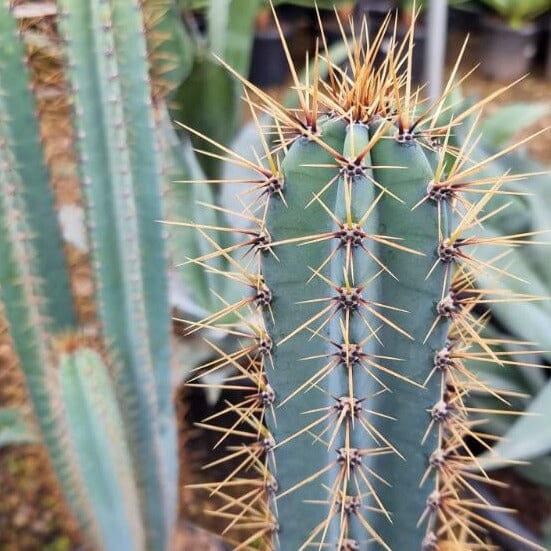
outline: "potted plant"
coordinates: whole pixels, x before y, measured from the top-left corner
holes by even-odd
[[[485,75],[491,79],[509,81],[516,79],[528,72],[532,60],[536,53],[538,29],[534,22],[536,17],[551,7],[551,0],[482,0],[490,10],[480,21],[481,43],[481,68]]]
[[[270,8],[264,8],[257,13],[255,24],[255,32],[249,77],[254,84],[261,87],[277,86],[283,83],[288,75],[288,65],[284,50],[281,43],[280,36]],[[294,27],[288,22],[281,21],[280,25],[287,41],[292,37]]]
[[[362,22],[365,16],[367,21],[369,32],[371,36],[375,35],[382,25],[389,12],[396,8],[392,0],[358,0],[355,9],[355,20]]]
[[[391,45],[394,26],[394,17],[398,16],[396,35],[398,41],[403,40],[411,26],[412,21],[417,18],[414,35],[414,55],[412,59],[412,81],[418,83],[422,80],[424,73],[424,47],[426,36],[426,32],[421,15],[425,5],[425,0],[371,0],[359,0],[355,9],[355,17],[357,21],[362,21],[365,16],[367,21],[369,34],[371,38],[376,36],[390,13],[391,19],[386,31],[386,35],[378,54],[379,61],[383,60]]]
[[[475,31],[478,31],[478,25],[480,17],[480,13],[483,8],[481,5],[474,0],[448,0],[448,26],[450,30],[457,30],[464,33]]]
[[[544,75],[547,79],[551,79],[551,9],[541,17],[542,40],[540,44],[540,49],[542,54],[544,66]]]
[[[372,38],[377,34],[387,17],[391,13],[391,20],[386,31],[387,36],[383,41],[378,55],[381,62],[391,47],[394,24],[394,17],[398,16],[396,35],[396,40],[402,41],[410,28],[413,28],[412,23],[417,18],[414,34],[414,54],[412,61],[411,77],[413,82],[418,83],[424,78],[424,47],[426,36],[426,30],[421,15],[425,5],[425,0],[398,0],[393,2],[386,0],[360,0],[356,8],[357,19],[360,20],[367,13],[368,31]]]
[[[315,35],[319,36],[321,32],[320,25],[320,21],[326,40],[329,45],[343,40],[342,31],[349,32],[349,27],[348,23],[354,14],[354,2],[341,2],[338,8],[330,9],[325,9],[319,10],[319,20],[317,14],[313,13],[313,30]]]
[[[414,50],[412,58],[412,62],[411,77],[413,82],[420,83],[424,77],[425,56],[424,58],[425,45],[427,34],[427,30],[424,23],[423,12],[427,4],[426,0],[399,0],[398,4],[399,8],[399,22],[397,36],[400,41],[404,38],[410,29],[414,28]],[[416,18],[415,26],[413,23]]]

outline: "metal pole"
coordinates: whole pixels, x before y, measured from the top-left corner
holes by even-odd
[[[428,84],[427,91],[430,99],[434,100],[438,98],[442,92],[444,71],[446,50],[447,26],[448,4],[446,0],[430,0],[428,6],[427,21],[426,25],[427,31],[427,36],[425,48],[425,76]]]

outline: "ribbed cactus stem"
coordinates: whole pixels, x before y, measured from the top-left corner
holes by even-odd
[[[101,551],[130,550],[166,551],[171,545],[177,510],[178,465],[170,364],[170,312],[168,303],[167,264],[161,206],[161,160],[154,120],[143,14],[139,1],[62,0],[48,10],[46,23],[23,9],[18,14],[25,29],[30,16],[39,32],[59,33],[54,60],[41,58],[52,53],[49,44],[39,58],[67,85],[58,89],[63,107],[70,103],[74,109],[73,126],[64,133],[76,153],[91,252],[92,277],[96,285],[97,310],[104,340],[93,345],[112,359],[108,368],[98,353],[86,348],[77,333],[67,267],[39,131],[42,113],[36,113],[29,71],[25,64],[24,36],[17,33],[17,23],[6,2],[0,3],[0,215],[1,237],[0,288],[13,343],[29,387],[29,393],[50,455],[64,491],[90,546]],[[172,5],[164,0],[148,4],[147,17],[152,28]],[[36,82],[48,80],[38,63],[33,66]],[[166,37],[155,36],[152,41],[158,46]],[[179,23],[173,11],[170,24]]]
[[[318,243],[302,246],[296,243],[278,246],[273,255],[264,252],[262,267],[265,281],[273,297],[265,317],[268,332],[274,344],[271,355],[274,367],[267,372],[269,382],[275,393],[275,420],[268,412],[268,425],[276,442],[280,443],[292,438],[287,444],[276,449],[274,453],[279,491],[285,492],[327,466],[327,452],[322,441],[312,442],[311,435],[304,433],[292,437],[315,417],[302,414],[306,410],[327,407],[330,397],[316,389],[309,393],[308,407],[304,407],[303,392],[283,406],[289,415],[280,416],[279,404],[322,370],[328,355],[334,352],[329,342],[314,341],[310,332],[304,330],[285,343],[278,344],[329,303],[299,303],[331,296],[333,292],[321,278],[314,275],[309,268],[316,269],[331,252],[332,244],[326,240]],[[319,202],[312,199],[336,173],[336,169],[304,167],[303,165],[335,163],[332,156],[319,145],[305,138],[299,138],[289,151],[283,163],[285,204],[276,194],[270,199],[265,228],[274,241],[320,235],[332,231],[333,223]],[[278,521],[290,549],[299,549],[311,529],[326,518],[327,512],[323,506],[303,503],[304,491],[296,491],[282,498],[278,505],[279,514]],[[325,139],[334,148],[342,148],[346,123],[339,121],[327,121],[322,127]],[[324,501],[327,497],[322,485],[330,483],[329,473],[311,484],[311,499]],[[331,204],[337,194],[335,185],[322,198]],[[295,514],[298,507],[303,511],[304,517]],[[305,461],[304,450],[308,450],[308,461]],[[309,361],[304,358],[321,355]],[[328,325],[323,333],[328,336]]]
[[[235,426],[225,429],[204,423],[222,434],[221,442],[231,435],[244,437],[242,446],[230,446],[227,458],[209,465],[241,460],[223,482],[203,485],[226,502],[216,512],[229,521],[227,531],[238,527],[254,533],[236,544],[236,550],[302,551],[311,548],[353,551],[368,549],[433,551],[448,549],[475,550],[485,541],[479,534],[491,525],[479,512],[490,505],[476,502],[470,480],[489,479],[469,448],[469,438],[484,441],[468,417],[467,394],[488,391],[488,387],[467,369],[471,358],[501,363],[481,334],[487,316],[479,318],[475,308],[497,292],[474,287],[482,272],[507,275],[499,266],[500,256],[480,261],[473,255],[477,245],[521,244],[526,234],[490,239],[476,238],[476,229],[494,214],[489,204],[509,176],[475,179],[489,161],[473,162],[470,153],[477,143],[472,131],[460,149],[448,144],[456,127],[487,100],[453,117],[448,125],[437,125],[453,83],[447,85],[444,97],[424,113],[420,90],[411,89],[412,28],[402,45],[391,42],[385,58],[380,60],[384,29],[366,46],[355,38],[349,46],[350,77],[331,65],[328,85],[318,82],[319,58],[313,62],[314,83],[303,85],[294,74],[299,108],[289,111],[242,78],[252,95],[251,107],[271,113],[278,136],[271,150],[265,133],[263,144],[266,167],[243,160],[242,164],[265,176],[256,185],[260,198],[246,214],[259,225],[249,233],[243,267],[257,283],[251,296],[196,325],[230,333],[237,331],[218,322],[230,310],[248,309],[242,316],[252,343],[205,366],[212,370],[232,365],[239,372],[221,388],[235,389],[238,382],[252,388],[245,402],[227,405],[223,412],[238,416]],[[236,486],[246,492],[251,483],[246,474],[259,476],[263,491],[244,493],[250,500],[233,498]],[[230,251],[208,239],[214,252],[199,261],[228,257]],[[542,548],[519,537],[518,541],[532,549]],[[255,313],[261,311],[263,320],[254,326]],[[219,145],[232,162],[235,156]]]
[[[144,37],[138,4],[93,0],[86,3],[64,0],[60,4],[60,32],[67,42],[68,77],[73,89],[81,175],[91,240],[94,269],[97,275],[99,311],[105,337],[119,357],[116,379],[140,487],[149,549],[166,550],[175,519],[177,470],[176,438],[171,398],[169,360],[169,312],[167,298],[166,259],[162,234],[160,200],[160,168],[151,112]]]
[[[56,214],[53,191],[49,186],[42,186],[42,182],[47,182],[49,178],[40,141],[39,126],[36,117],[36,106],[31,90],[30,73],[25,63],[25,51],[24,46],[18,35],[16,20],[10,12],[6,2],[0,2],[0,122],[2,126],[1,140],[9,140],[9,145],[15,166],[20,175],[22,189],[26,192],[25,201],[33,215],[27,221],[30,231],[29,238],[33,243],[38,273],[41,274],[43,289],[56,305],[47,314],[55,331],[64,331],[74,329],[76,321],[74,306],[63,249],[63,244]]]
[[[128,545],[137,550],[144,549],[142,529],[132,465],[129,459],[117,403],[108,372],[97,353],[86,349],[63,355],[60,361],[54,347],[55,325],[48,316],[56,296],[47,296],[35,248],[35,240],[27,220],[31,217],[20,172],[16,170],[15,157],[10,146],[9,131],[0,119],[0,225],[2,229],[0,275],[1,296],[12,339],[27,385],[44,442],[65,496],[87,538],[98,550],[109,551]]]
[[[73,511],[81,523],[89,529],[88,533],[93,541],[100,541],[95,529],[93,515],[84,493],[82,481],[76,464],[67,452],[65,435],[58,422],[59,404],[55,397],[55,362],[50,343],[50,333],[55,326],[48,317],[50,307],[37,262],[34,237],[28,221],[29,215],[27,199],[9,139],[10,133],[4,122],[0,117],[0,218],[0,281],[1,297],[14,348],[23,371],[37,420],[54,468]]]
[[[406,463],[395,455],[374,458],[372,464],[375,471],[393,485],[384,489],[385,503],[392,512],[393,522],[399,522],[403,530],[398,530],[374,517],[374,524],[380,531],[390,548],[421,547],[424,528],[417,526],[429,495],[435,487],[428,480],[420,489],[419,485],[428,466],[428,458],[439,446],[438,431],[434,430],[424,439],[430,417],[428,411],[442,398],[439,374],[433,374],[435,353],[445,347],[449,328],[449,318],[439,316],[438,312],[442,299],[448,295],[451,279],[451,272],[438,256],[439,241],[450,232],[450,210],[446,200],[438,205],[426,196],[435,176],[421,146],[415,140],[400,143],[395,139],[383,139],[372,149],[372,161],[375,166],[395,164],[403,169],[374,169],[374,177],[378,183],[400,198],[402,203],[385,194],[379,205],[380,231],[386,235],[403,236],[405,244],[423,255],[412,255],[402,251],[389,249],[381,253],[383,262],[399,281],[386,277],[382,279],[382,302],[389,302],[407,311],[397,313],[393,318],[413,339],[405,339],[387,326],[381,328],[380,337],[385,350],[402,361],[394,364],[394,368],[425,388],[382,375],[382,381],[392,387],[392,393],[381,393],[375,400],[374,410],[396,417],[396,422],[381,418],[380,427],[383,434],[392,434],[397,446],[407,458]]]
[[[348,539],[365,543],[365,525],[359,520],[343,520],[342,509],[347,500],[358,500],[357,518],[363,518],[372,530],[370,537],[393,549],[424,538],[423,528],[416,527],[431,487],[417,488],[427,466],[426,459],[437,444],[436,432],[421,445],[428,420],[425,404],[440,400],[440,387],[435,377],[422,387],[433,367],[434,351],[446,346],[447,323],[439,323],[426,338],[436,317],[436,307],[444,289],[444,266],[438,266],[427,279],[436,258],[439,234],[437,207],[428,200],[415,207],[422,200],[434,175],[420,145],[414,142],[400,143],[396,140],[397,127],[381,131],[381,122],[371,126],[337,119],[319,123],[319,138],[302,137],[293,143],[282,164],[285,181],[285,203],[272,197],[266,218],[266,229],[274,243],[274,256],[265,253],[261,266],[273,299],[264,320],[275,345],[272,354],[274,369],[266,373],[275,394],[275,420],[268,424],[276,442],[275,457],[278,484],[283,495],[278,502],[278,520],[285,543],[291,550],[319,540],[339,544]],[[397,486],[380,490],[381,479],[394,481],[398,472],[405,473]],[[393,529],[388,511],[392,511],[392,520],[408,527],[404,532]],[[415,497],[415,507],[410,499],[402,510],[404,491]],[[367,465],[376,475],[366,472]],[[299,506],[304,514],[295,514]]]
[[[83,490],[89,496],[99,540],[96,544],[106,551],[126,548],[137,551],[145,550],[145,536],[139,509],[138,491],[136,486],[130,454],[125,437],[122,418],[107,367],[97,352],[79,344],[77,340],[76,347],[61,351],[58,358],[59,398],[59,412],[66,428],[65,444],[69,453],[73,454],[78,464],[83,483]]]

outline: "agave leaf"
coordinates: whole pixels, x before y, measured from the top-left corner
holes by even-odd
[[[551,519],[548,519],[545,529],[545,537],[544,544],[546,547],[551,548]]]
[[[216,2],[210,2],[207,7],[208,33],[209,44],[212,52],[219,56],[224,55],[226,40],[226,31],[229,21],[229,13],[231,2],[231,0],[219,0]]]
[[[232,0],[229,13],[229,20],[225,38],[224,53],[224,60],[235,70],[242,75],[247,75],[249,71],[254,32],[254,24],[255,18],[261,4],[260,0]]]
[[[549,214],[551,210],[551,178],[546,177],[545,184],[540,186],[536,194],[530,197],[530,211],[533,221],[533,231],[544,231],[549,229]],[[549,290],[547,294],[551,295],[551,249],[549,246],[544,248],[536,248],[526,251],[528,260],[541,278],[546,283]],[[549,234],[545,235],[539,240],[551,241]]]
[[[240,107],[239,100],[240,88],[237,81],[217,62],[212,54],[222,57],[234,70],[241,74],[247,74],[250,60],[255,16],[258,10],[259,0],[225,0],[206,3],[208,22],[208,49],[199,46],[196,52],[195,61],[191,74],[178,90],[176,94],[172,118],[186,124],[223,144],[229,144],[238,127],[240,116]],[[212,158],[202,157],[200,162],[208,176],[217,177],[220,167],[220,161]],[[211,147],[193,136],[192,140],[195,145],[211,151]]]
[[[530,0],[526,1],[512,0],[483,0],[483,2],[494,10],[505,19],[512,28],[519,29],[524,24],[532,20],[539,14],[544,12],[549,8],[549,4],[548,0]]]
[[[542,385],[536,387],[531,377],[526,376],[526,372],[532,371],[528,369],[520,369],[515,366],[510,366],[506,365],[500,366],[490,362],[468,361],[469,368],[481,378],[489,387],[507,391],[522,393],[531,396],[537,393],[537,391]],[[492,402],[493,406],[507,410],[511,409],[507,405],[494,398]],[[505,348],[495,346],[497,351],[501,351]],[[527,361],[524,355],[520,361]],[[539,374],[539,370],[534,371]],[[545,375],[540,375],[543,379]]]
[[[182,23],[173,0],[150,0],[143,2],[144,19],[147,23],[149,17],[153,19],[148,37],[148,49],[152,54],[152,72],[153,80],[163,82],[170,91],[182,82],[189,74],[193,65],[194,44],[186,28]]]
[[[204,179],[204,174],[187,137],[180,142],[173,129],[167,113],[161,113],[161,134],[164,170],[166,177],[164,199],[164,217],[169,222],[188,222],[195,221],[209,225],[217,225],[217,220],[214,211],[197,203],[214,204],[214,196],[212,186],[198,185],[184,181]],[[168,224],[167,227],[169,235],[169,251],[174,266],[173,273],[176,280],[172,286],[171,296],[172,304],[185,312],[201,316],[212,311],[212,288],[216,289],[217,282],[208,271],[198,264],[192,263],[185,264],[189,259],[196,258],[208,252],[203,240],[193,228]],[[179,295],[184,294],[185,300],[180,299],[175,303],[177,289]],[[223,268],[220,261],[211,264],[218,269]]]
[[[258,174],[251,169],[235,163],[227,162],[222,165],[222,177],[229,182],[239,181],[235,183],[226,183],[219,188],[219,203],[225,208],[233,212],[242,212],[243,205],[238,198],[246,202],[255,195],[251,194],[256,184],[245,184],[241,183],[251,179],[258,178]],[[240,156],[254,163],[258,163],[258,159],[264,155],[261,140],[258,129],[255,123],[251,121],[242,126],[232,144],[231,149]],[[227,218],[233,227],[253,227],[255,223],[251,220],[246,220],[236,215],[228,214]],[[269,124],[270,119],[267,115],[258,119],[261,125]]]
[[[178,224],[179,222],[200,224],[221,227],[228,227],[225,214],[210,207],[215,204],[214,186],[200,185],[191,182],[200,181],[205,177],[187,136],[180,143],[172,128],[169,120],[165,113],[161,121],[165,171],[167,178],[164,200],[164,207],[169,237],[169,249],[173,264],[171,275],[171,288],[170,292],[172,305],[189,317],[199,319],[218,310],[221,306],[217,295],[223,297],[230,302],[237,301],[240,296],[240,285],[230,279],[217,277],[203,265],[193,262],[193,260],[211,252],[210,245],[195,228]],[[208,234],[214,237],[215,241],[225,247],[229,246],[233,243],[231,234],[209,229]],[[229,269],[227,260],[221,256],[209,260],[208,265],[217,271],[222,272]]]
[[[551,452],[551,381],[547,384],[525,410],[526,415],[519,418],[506,433],[501,441],[493,448],[498,459],[492,454],[491,459],[484,465],[488,468],[503,466],[503,460],[529,460]],[[485,459],[489,459],[488,455],[484,455]]]
[[[523,476],[532,482],[541,486],[544,486],[551,489],[551,456],[541,456],[532,460],[529,465],[522,465],[515,467],[515,470],[519,472]]]
[[[541,247],[531,246],[525,247],[508,248],[507,255],[501,263],[500,267],[513,274],[515,278],[499,275],[495,273],[478,274],[477,279],[479,287],[541,297],[538,301],[508,303],[495,301],[492,305],[492,312],[507,329],[510,333],[523,340],[537,343],[544,351],[542,354],[547,361],[551,361],[551,336],[548,330],[549,321],[551,314],[551,302],[545,297],[549,297],[549,284],[529,262],[526,255],[525,249],[532,248],[541,254]],[[489,247],[477,251],[476,257],[483,261],[489,262],[506,249],[499,247]],[[476,235],[485,238],[493,238],[504,233],[493,230],[488,226],[484,228],[476,228]],[[547,241],[549,238],[542,237],[538,241]]]
[[[537,121],[549,112],[551,105],[547,103],[516,102],[502,106],[485,118],[480,127],[485,144],[496,150],[502,148],[508,144],[514,136]]]
[[[171,111],[171,119],[185,124],[219,142],[226,145],[231,141],[238,123],[239,117],[236,107],[237,97],[236,87],[232,78],[228,73],[211,55],[208,50],[199,50],[196,56],[194,66],[190,75],[182,84],[175,93],[174,106]],[[220,161],[206,156],[201,156],[200,163],[208,177],[215,178],[218,174]],[[192,142],[195,147],[209,151],[215,151],[212,146],[196,137],[192,137]]]

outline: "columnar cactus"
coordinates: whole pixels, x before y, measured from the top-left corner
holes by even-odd
[[[160,191],[161,170],[152,114],[146,50],[141,12],[134,2],[80,2],[61,0],[59,29],[67,44],[68,74],[74,90],[75,120],[80,158],[80,170],[86,202],[94,265],[98,284],[99,313],[105,334],[125,365],[116,375],[115,381],[125,406],[123,410],[129,430],[137,436],[130,439],[135,456],[142,459],[136,463],[139,485],[148,497],[143,500],[144,515],[151,520],[150,546],[164,550],[174,520],[176,457],[176,449],[169,364],[169,315],[166,272],[162,269],[167,263],[162,239]]]
[[[141,7],[137,2],[61,0],[49,8],[47,25],[58,33],[62,63],[59,93],[75,107],[69,136],[74,137],[75,179],[81,182],[101,330],[91,342],[83,336],[77,322],[44,150],[41,146],[30,72],[25,62],[25,48],[14,14],[6,1],[0,1],[0,288],[4,311],[45,444],[68,502],[92,548],[104,551],[165,551],[170,547],[177,509],[178,468],[170,364],[170,318],[165,241],[161,223],[161,158],[153,114],[146,35]],[[147,11],[151,19],[162,20],[168,4],[159,1]]]
[[[490,239],[477,238],[477,227],[493,214],[490,201],[511,176],[476,180],[476,175],[490,160],[474,163],[469,156],[477,140],[473,130],[460,151],[448,144],[455,127],[485,104],[485,100],[440,126],[455,72],[441,99],[430,107],[421,101],[422,91],[411,88],[412,29],[403,44],[392,43],[382,63],[378,56],[384,30],[365,47],[363,30],[349,45],[349,72],[330,66],[328,84],[317,80],[319,57],[313,61],[314,83],[294,81],[300,107],[290,111],[244,80],[254,118],[257,110],[271,114],[273,122],[264,132],[264,161],[254,165],[221,146],[227,161],[248,166],[259,175],[251,180],[259,197],[241,213],[258,224],[256,229],[234,229],[240,237],[234,246],[217,245],[208,235],[219,228],[196,225],[214,249],[194,261],[204,263],[223,255],[237,270],[228,276],[244,281],[247,297],[191,328],[209,326],[218,331],[238,332],[234,324],[225,324],[225,314],[236,309],[249,328],[239,333],[245,344],[242,352],[224,353],[208,369],[233,366],[238,373],[222,387],[245,390],[243,401],[224,410],[237,418],[231,428],[217,427],[214,416],[202,425],[221,432],[220,442],[241,437],[241,446],[229,446],[227,458],[212,461],[210,467],[227,463],[230,474],[222,481],[203,485],[223,502],[215,514],[229,521],[226,531],[236,548],[295,551],[313,548],[346,551],[370,549],[434,551],[487,549],[486,529],[495,528],[480,511],[491,506],[477,494],[473,481],[491,481],[467,444],[468,438],[489,449],[491,441],[469,419],[468,393],[493,392],[467,368],[471,357],[499,364],[504,361],[480,335],[487,316],[476,311],[489,300],[508,300],[474,284],[481,270],[495,277],[510,277],[497,256],[487,263],[473,257],[476,247],[521,244],[531,236],[522,234]],[[525,547],[539,549],[538,545],[523,541]]]

